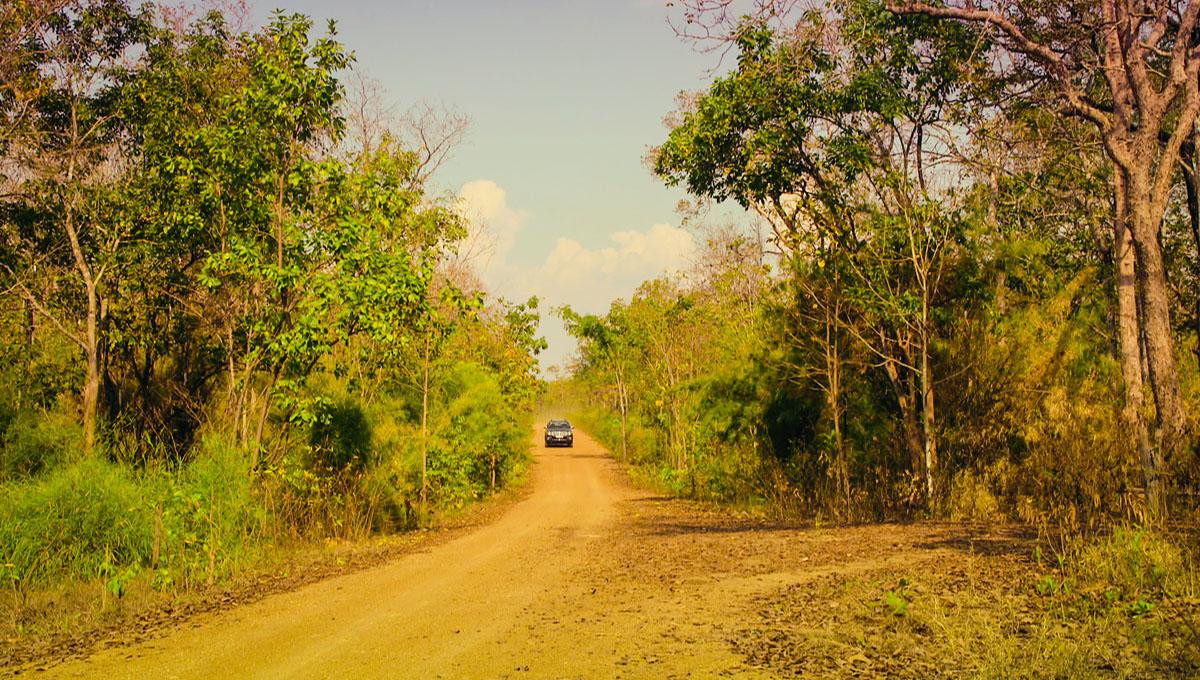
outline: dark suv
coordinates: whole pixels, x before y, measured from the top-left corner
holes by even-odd
[[[566,420],[550,420],[545,428],[545,447],[560,446],[573,447],[573,432],[571,424]]]

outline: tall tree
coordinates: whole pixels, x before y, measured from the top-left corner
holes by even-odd
[[[964,31],[936,33],[929,22],[901,24],[867,2],[836,3],[841,14],[836,20],[812,14],[787,34],[778,34],[761,21],[749,20],[739,27],[737,70],[716,82],[684,115],[656,156],[655,171],[670,184],[685,184],[692,193],[712,200],[733,199],[763,216],[775,229],[777,243],[792,256],[813,263],[827,257],[832,269],[854,278],[836,285],[857,310],[856,336],[874,355],[893,383],[913,469],[922,475],[928,502],[934,501],[937,464],[936,377],[930,354],[936,339],[935,314],[953,219],[940,219],[940,212],[955,213],[951,189],[944,186],[955,168],[937,162],[937,134],[953,136],[955,95],[964,90],[965,76],[974,65],[972,36]],[[840,372],[833,361],[825,372],[831,416],[841,416],[834,392]],[[848,314],[827,301],[830,325],[843,326]],[[938,46],[915,49],[915,43]]]
[[[943,5],[889,0],[888,7],[893,12],[977,25],[993,37],[995,49],[1003,55],[996,62],[1005,76],[1023,84],[1015,93],[1020,98],[1048,90],[1059,96],[1057,102],[1039,102],[1092,123],[1114,168],[1114,259],[1118,264],[1119,337],[1126,396],[1125,417],[1133,433],[1142,431],[1142,368],[1149,378],[1154,404],[1153,448],[1142,451],[1147,499],[1152,512],[1161,506],[1159,477],[1164,457],[1178,447],[1184,434],[1185,416],[1176,361],[1168,278],[1161,245],[1163,222],[1178,171],[1181,149],[1191,137],[1200,111],[1200,2],[1184,0],[1038,2],[1026,0],[1002,0],[987,3],[949,2]]]
[[[16,185],[10,193],[22,206],[6,223],[6,243],[15,255],[6,265],[12,287],[63,335],[80,348],[85,358],[81,402],[85,454],[95,451],[107,335],[109,289],[120,276],[118,256],[136,225],[122,218],[114,196],[121,173],[117,142],[117,75],[146,24],[123,0],[17,4],[28,11],[18,44],[5,44],[4,68],[15,68],[19,77],[5,81],[5,118],[8,155],[15,160]],[[80,291],[79,305],[63,289]]]

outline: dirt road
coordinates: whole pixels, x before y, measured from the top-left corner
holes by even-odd
[[[772,525],[635,490],[603,449],[580,431],[573,449],[537,450],[531,492],[493,522],[454,539],[374,568],[320,582],[218,613],[204,614],[150,642],[105,650],[37,673],[38,677],[167,678],[251,677],[256,678],[592,678],[777,677],[794,675],[935,675],[935,665],[912,655],[926,649],[877,604],[881,588],[894,588],[898,574],[947,574],[935,587],[950,592],[984,578],[997,565],[1020,568],[1014,555],[1029,553],[1021,542],[975,536],[959,527],[877,525],[829,530]],[[971,566],[982,551],[986,570]]]
[[[575,580],[580,569],[618,525],[619,505],[635,494],[620,482],[611,460],[593,440],[580,431],[573,449],[537,450],[532,492],[495,522],[461,538],[374,569],[328,580],[225,612],[200,617],[187,628],[140,646],[102,651],[88,659],[53,668],[41,677],[170,678],[206,678],[231,675],[265,678],[384,677],[608,677],[618,674],[643,645],[633,619],[591,603],[604,585]],[[723,641],[714,640],[701,656],[707,668],[734,667],[738,662]]]

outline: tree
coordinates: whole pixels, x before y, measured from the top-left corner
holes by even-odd
[[[950,2],[945,5],[888,1],[888,8],[897,14],[926,16],[943,21],[978,25],[993,37],[1003,75],[1022,85],[1016,97],[1028,99],[1050,90],[1060,97],[1059,103],[1037,102],[1093,124],[1114,170],[1113,260],[1118,263],[1119,338],[1126,399],[1124,414],[1135,444],[1142,440],[1143,369],[1149,378],[1154,408],[1153,447],[1141,451],[1146,497],[1152,513],[1161,512],[1159,473],[1165,456],[1178,448],[1184,432],[1185,417],[1176,361],[1167,272],[1161,246],[1163,224],[1183,147],[1192,137],[1200,107],[1200,41],[1196,40],[1200,2],[1169,0],[1135,3],[1117,1],[1048,3],[1008,0],[985,4]]]
[[[625,352],[626,345],[631,339],[620,315],[610,312],[606,320],[593,315],[581,315],[565,305],[557,310],[565,325],[567,332],[581,343],[580,351],[584,361],[611,374],[616,391],[615,399],[621,422],[621,460],[629,460],[628,433],[628,424],[630,401],[628,378],[629,369]]]
[[[2,58],[6,69],[15,69],[19,77],[6,81],[5,115],[7,150],[17,158],[19,179],[11,194],[22,204],[7,225],[6,243],[16,256],[6,265],[12,286],[27,303],[83,351],[84,375],[81,398],[85,456],[95,451],[108,328],[108,289],[119,276],[119,252],[125,248],[134,225],[122,217],[116,205],[121,159],[116,155],[117,75],[128,51],[137,41],[146,21],[121,0],[25,5],[24,43],[12,45]],[[81,290],[82,305],[63,304],[60,285]]]
[[[938,218],[942,209],[954,213],[951,189],[939,187],[955,169],[931,151],[953,134],[957,114],[953,102],[966,91],[964,73],[974,65],[972,37],[966,31],[936,33],[930,23],[900,23],[881,15],[868,3],[838,3],[841,15],[837,22],[813,15],[781,37],[760,21],[747,21],[738,28],[738,69],[715,82],[684,116],[655,156],[655,171],[670,184],[684,184],[695,195],[714,200],[732,199],[763,216],[774,227],[776,243],[798,263],[792,272],[810,271],[822,261],[846,281],[835,281],[808,300],[824,309],[827,365],[823,372],[835,434],[840,431],[841,332],[849,331],[870,350],[893,383],[914,470],[921,470],[928,502],[934,502],[937,461],[936,376],[930,354],[936,335],[934,304],[942,303],[941,274],[947,264],[950,220]],[[930,47],[918,50],[910,46],[921,41]]]

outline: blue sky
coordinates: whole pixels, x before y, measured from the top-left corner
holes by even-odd
[[[302,12],[320,20],[337,19],[340,38],[356,55],[359,70],[379,81],[401,108],[422,101],[453,107],[472,118],[470,135],[435,179],[440,189],[464,194],[472,213],[492,231],[493,255],[478,267],[491,292],[515,299],[538,293],[548,305],[568,304],[587,312],[602,312],[614,297],[628,297],[637,282],[686,265],[696,250],[698,237],[679,229],[675,207],[683,193],[663,187],[643,166],[646,148],[664,139],[663,116],[672,110],[678,91],[703,88],[717,59],[678,39],[667,24],[665,3],[660,0],[573,0],[338,2],[251,0],[254,17],[261,23],[273,8]],[[543,329],[551,345],[542,366],[560,364],[574,348],[555,321],[544,318]]]

